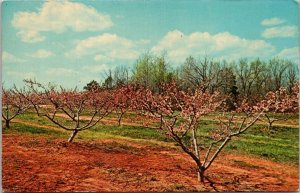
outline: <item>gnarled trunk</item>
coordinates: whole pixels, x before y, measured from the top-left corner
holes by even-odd
[[[198,181],[202,183],[204,182],[204,175],[205,169],[201,166],[200,168],[199,166],[198,173]]]
[[[10,127],[10,120],[5,120],[5,128],[9,129]]]
[[[75,137],[77,135],[78,131],[76,128],[72,133],[69,139],[68,140],[69,143],[71,143]]]

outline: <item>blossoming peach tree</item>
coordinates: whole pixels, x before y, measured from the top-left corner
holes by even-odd
[[[219,154],[233,137],[236,137],[245,132],[257,122],[259,118],[269,112],[285,111],[287,109],[298,109],[298,97],[299,89],[294,89],[295,94],[287,95],[283,88],[276,92],[271,92],[266,95],[265,99],[256,104],[251,106],[244,101],[237,105],[237,110],[230,112],[222,113],[222,107],[223,101],[218,92],[211,94],[207,92],[202,92],[200,88],[193,91],[192,90],[184,91],[179,90],[175,83],[164,84],[164,92],[160,93],[155,93],[148,89],[139,89],[136,94],[136,100],[140,110],[146,115],[158,120],[160,124],[157,128],[173,139],[181,148],[185,152],[193,159],[197,167],[198,180],[202,182],[206,179],[212,184],[211,180],[205,175],[206,170],[210,167]],[[203,116],[214,112],[219,114],[217,129],[212,129],[209,134],[209,140],[197,141],[201,138],[198,131],[202,129],[201,121]]]
[[[124,115],[127,111],[132,110],[135,105],[133,103],[134,101],[132,100],[134,97],[135,92],[137,88],[137,86],[135,85],[128,85],[121,87],[117,88],[113,91],[113,95],[112,100],[113,108],[116,114],[119,127],[121,124],[122,119]]]
[[[280,103],[274,104],[272,108],[273,109],[269,109],[270,112],[273,112],[277,114],[277,116],[274,116],[274,114],[265,113],[265,116],[267,124],[268,124],[267,129],[268,132],[272,131],[273,125],[275,122],[283,120],[285,121],[292,115],[296,113],[298,113],[299,109],[298,102],[299,96],[299,84],[294,84],[292,87],[290,92],[285,88],[280,88],[278,91],[269,93],[268,95],[269,99],[271,97],[273,101],[276,100],[276,96],[277,97],[277,101],[283,101]]]
[[[29,108],[30,108],[30,103],[21,95],[26,91],[23,89],[18,89],[15,87],[12,89],[4,89],[2,86],[2,117],[5,121],[5,128],[10,128],[10,121],[16,117],[17,116],[23,113]]]
[[[110,113],[112,109],[112,94],[108,91],[98,89],[94,89],[87,91],[77,91],[77,89],[66,89],[62,87],[57,88],[56,86],[50,84],[45,86],[35,81],[29,80],[25,80],[26,83],[30,91],[26,95],[22,95],[31,103],[38,115],[45,117],[53,123],[59,127],[65,130],[72,132],[67,142],[72,142],[75,137],[79,131],[86,130],[94,126],[102,119]],[[69,122],[63,120],[61,117],[67,118]],[[68,123],[71,122],[72,124]]]

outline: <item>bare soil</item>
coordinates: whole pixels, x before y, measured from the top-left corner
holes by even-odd
[[[28,192],[94,191],[179,191],[297,191],[299,187],[298,166],[286,165],[262,159],[237,155],[221,155],[206,173],[215,183],[213,188],[208,182],[202,184],[197,182],[194,164],[189,157],[176,148],[156,147],[133,142],[108,140],[96,141],[79,141],[70,144],[63,140],[52,140],[42,137],[11,134],[3,134],[2,175],[3,191]]]

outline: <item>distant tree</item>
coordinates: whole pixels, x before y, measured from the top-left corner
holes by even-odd
[[[153,57],[151,54],[147,53],[143,55],[136,61],[133,71],[133,75],[132,80],[133,78],[134,83],[147,87],[150,87],[151,83],[152,75],[153,75],[151,72],[151,68],[153,65]]]
[[[287,70],[289,65],[289,61],[288,60],[284,60],[279,58],[274,58],[269,61],[268,69],[270,70],[271,81],[272,81],[270,86],[273,91],[279,90],[280,88],[284,86],[285,78],[285,74]]]
[[[241,59],[235,69],[236,69],[237,81],[240,93],[242,97],[246,99],[250,96],[251,92],[251,88],[254,81],[252,75],[251,66],[246,59]]]
[[[292,93],[293,91],[294,86],[297,85],[299,78],[299,71],[298,66],[291,62],[288,64],[287,75],[286,73],[287,79],[287,88],[289,93]]]
[[[146,87],[150,88],[152,90],[157,92],[161,92],[162,90],[161,84],[169,82],[173,80],[173,75],[174,75],[171,71],[166,60],[166,59],[165,55],[157,56],[153,55],[149,53],[145,53],[147,54],[142,55],[137,61],[133,70],[133,74],[132,79],[133,83]]]
[[[168,72],[168,68],[167,63],[165,56],[161,55],[163,56],[156,57],[154,61],[154,65],[153,70],[154,74],[153,81],[154,88],[156,88],[155,90],[160,93],[161,91],[162,93],[162,84],[167,83],[173,78],[169,77],[171,76],[171,73]]]
[[[251,85],[249,88],[249,92],[248,97],[251,97],[250,100],[251,101],[255,103],[256,102],[262,99],[268,91],[268,90],[265,89],[265,87],[267,76],[267,72],[266,63],[262,61],[258,58],[250,63],[251,73],[251,79],[253,80]]]
[[[117,66],[114,70],[112,80],[113,78],[113,83],[114,87],[121,87],[125,85],[128,85],[129,81],[129,72],[128,68],[127,68],[124,66]]]
[[[234,73],[232,68],[226,67],[222,68],[219,73],[221,81],[220,82],[220,88],[218,89],[223,96],[226,96],[225,105],[227,107],[225,107],[228,111],[235,110],[236,106],[236,105],[238,102],[238,97],[239,91],[238,93],[238,88],[236,85],[236,77]]]
[[[113,87],[113,81],[112,72],[113,71],[109,70],[109,73],[108,73],[106,78],[103,84],[102,85],[103,88],[109,90],[107,89],[112,89]]]
[[[97,81],[93,80],[91,82],[87,83],[86,87],[85,85],[83,89],[88,91],[93,90],[95,90],[100,89],[100,85]]]
[[[181,87],[184,88],[190,88],[195,89],[201,87],[204,91],[208,90],[212,93],[218,89],[220,85],[221,81],[221,77],[219,73],[220,73],[221,67],[219,62],[215,62],[212,58],[206,57],[196,60],[193,56],[189,56],[185,61],[181,69],[180,77]]]

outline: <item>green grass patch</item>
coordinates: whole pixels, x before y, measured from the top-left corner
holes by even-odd
[[[120,136],[127,137],[135,139],[152,139],[160,141],[172,141],[169,139],[163,134],[154,129],[141,127],[139,126],[124,126],[116,127],[118,126],[101,125],[97,125],[89,130],[89,134],[86,135],[91,135],[92,132],[95,138],[97,134],[104,135],[102,134],[107,135]]]
[[[239,136],[233,137],[231,141],[229,141],[224,150],[229,153],[235,153],[239,154],[256,156],[269,159],[274,161],[281,162],[289,163],[299,165],[299,129],[297,128],[284,127],[274,126],[271,132],[266,132],[263,125],[255,125],[244,133]],[[218,127],[217,126],[214,121],[202,121],[200,126],[198,129],[198,141],[201,147],[200,149],[207,149],[213,140],[210,136],[210,131]],[[191,143],[189,135],[184,142]]]
[[[36,135],[41,135],[55,137],[59,138],[66,137],[67,135],[65,132],[61,131],[54,130],[42,128],[39,128],[25,125],[17,123],[12,123],[11,126],[11,128],[2,130],[4,134],[13,133],[18,133]]]

